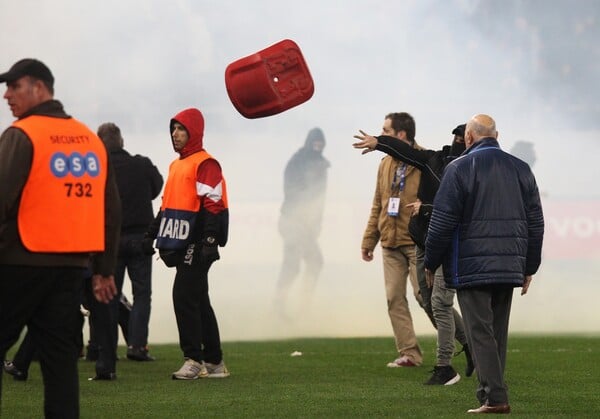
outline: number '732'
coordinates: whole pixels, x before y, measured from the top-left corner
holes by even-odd
[[[82,183],[77,182],[77,183],[64,183],[66,190],[67,197],[92,197],[92,185],[89,183]]]

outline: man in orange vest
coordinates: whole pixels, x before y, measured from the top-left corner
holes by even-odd
[[[192,380],[199,378],[223,378],[230,375],[223,361],[219,331],[216,317],[210,302],[208,290],[208,272],[213,262],[219,259],[218,246],[226,245],[228,230],[228,210],[227,191],[220,164],[203,149],[204,117],[198,109],[192,108],[181,111],[170,120],[171,141],[174,149],[180,156],[170,164],[160,211],[147,234],[150,241],[156,238],[156,246],[161,257],[167,266],[176,266],[176,274],[173,287],[173,301],[179,335],[180,344],[184,357],[184,365],[171,375],[173,379]]]
[[[0,359],[4,359],[7,350],[18,338],[26,325],[38,351],[45,389],[44,412],[46,417],[79,418],[79,387],[77,365],[79,353],[76,337],[80,332],[79,308],[85,269],[91,266],[94,295],[99,302],[108,303],[116,293],[113,277],[121,218],[119,197],[114,175],[108,163],[107,152],[101,140],[85,125],[66,114],[61,103],[53,98],[53,75],[45,64],[35,59],[23,59],[14,64],[9,71],[0,75],[0,82],[8,84],[4,96],[16,121],[0,136],[0,302]]]

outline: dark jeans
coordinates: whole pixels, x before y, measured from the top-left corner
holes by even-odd
[[[128,334],[126,338],[128,345],[136,347],[144,347],[148,344],[149,325],[151,306],[152,284],[151,286],[152,264],[152,256],[143,254],[141,250],[141,244],[144,234],[123,234],[121,237],[121,245],[117,264],[115,272],[115,280],[120,295],[122,288],[126,270],[132,284],[133,303],[129,317]]]
[[[27,326],[34,345],[38,352],[44,384],[44,413],[46,418],[79,418],[79,385],[77,365],[79,340],[81,331],[79,311],[82,281],[84,269],[72,267],[40,267],[0,265],[0,359],[5,359],[7,350],[15,343],[24,327]],[[2,374],[0,374],[0,395],[2,384]]]
[[[220,363],[222,359],[221,341],[216,317],[210,302],[208,280],[208,272],[213,261],[201,259],[201,246],[197,244],[190,244],[187,249],[185,258],[176,267],[177,271],[174,282],[172,295],[179,335],[180,344],[184,357],[216,364]]]
[[[85,298],[87,302],[90,313],[89,321],[90,327],[90,346],[97,350],[98,356],[96,363],[96,374],[107,374],[116,372],[116,355],[118,332],[117,326],[118,320],[119,296],[116,296],[107,304],[97,301],[93,294],[91,276],[85,280]]]

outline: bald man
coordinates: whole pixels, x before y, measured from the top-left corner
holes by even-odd
[[[476,394],[481,406],[467,411],[471,413],[510,413],[507,388],[504,378],[509,318],[514,287],[522,287],[521,296],[526,293],[532,278],[540,265],[544,223],[539,193],[534,175],[526,163],[500,149],[495,121],[489,116],[480,114],[470,119],[465,130],[465,153],[446,167],[434,204],[434,208],[426,241],[425,272],[432,281],[436,269],[442,264],[447,287],[456,288],[469,344],[475,364],[479,384]]]

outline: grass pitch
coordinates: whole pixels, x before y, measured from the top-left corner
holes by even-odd
[[[83,360],[79,362],[81,418],[189,418],[208,417],[231,418],[447,418],[464,417],[467,409],[478,406],[475,397],[476,377],[464,377],[465,360],[462,354],[454,359],[454,366],[463,378],[453,386],[424,386],[423,382],[429,378],[435,356],[435,340],[433,336],[419,339],[426,356],[424,366],[417,368],[386,368],[386,363],[395,358],[392,338],[339,338],[244,342],[225,342],[223,346],[226,363],[232,375],[226,379],[206,379],[191,381],[173,381],[169,375],[183,363],[178,345],[154,345],[150,352],[158,358],[155,362],[141,363],[125,360],[125,348],[119,348],[118,379],[113,382],[87,381],[94,373],[94,364]],[[570,336],[513,336],[509,337],[509,350],[506,375],[513,416],[528,418],[600,418],[600,337]],[[4,374],[1,418],[38,418],[43,416],[42,403],[43,386],[39,365],[35,363],[31,366],[28,382],[15,382],[9,375]],[[290,356],[295,351],[303,352],[301,356]]]

